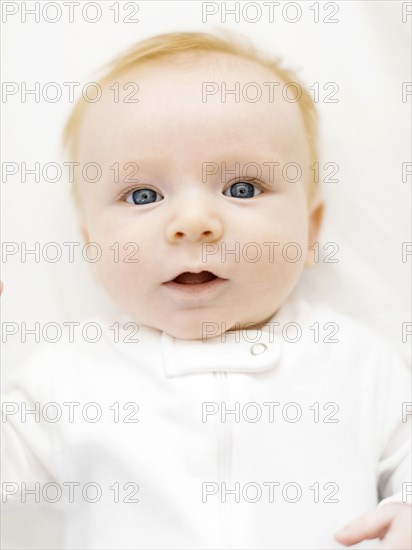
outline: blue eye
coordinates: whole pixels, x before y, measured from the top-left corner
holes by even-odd
[[[230,196],[237,198],[251,198],[263,192],[254,184],[247,182],[241,181],[233,184],[224,192],[225,195],[227,191],[230,191]],[[255,195],[255,190],[260,191]]]
[[[146,188],[142,188],[132,191],[126,198],[126,202],[128,202],[137,205],[149,204],[155,202],[159,202],[156,199],[156,195],[159,195],[154,190]],[[131,198],[131,200],[128,199]]]

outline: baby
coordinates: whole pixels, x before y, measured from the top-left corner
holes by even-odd
[[[312,264],[324,206],[316,181],[316,112],[308,91],[278,61],[265,58],[249,45],[232,38],[190,32],[159,35],[141,42],[114,62],[99,81],[101,96],[98,101],[79,101],[64,131],[72,160],[82,168],[73,189],[85,242],[102,252],[93,267],[95,281],[105,289],[118,313],[93,319],[103,335],[95,344],[82,340],[50,346],[12,374],[3,408],[4,450],[3,501],[11,508],[43,503],[60,508],[65,518],[62,549],[215,548],[330,549],[360,543],[359,548],[411,549],[410,375],[404,364],[384,341],[358,322],[327,307],[294,297],[294,291],[305,267]]]

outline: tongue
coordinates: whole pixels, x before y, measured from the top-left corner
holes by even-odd
[[[217,277],[210,272],[206,271],[202,271],[201,273],[196,273],[184,272],[174,279],[174,282],[181,284],[199,284],[209,282]]]

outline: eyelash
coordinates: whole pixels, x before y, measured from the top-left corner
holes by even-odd
[[[240,179],[233,182],[230,182],[224,190],[225,191],[227,191],[233,185],[237,183],[248,183],[252,184],[258,188],[262,193],[269,190],[268,186],[259,180],[258,180],[251,178],[246,177]]]
[[[268,185],[264,184],[262,181],[251,178],[245,177],[230,183],[227,186],[222,193],[228,189],[234,184],[243,182],[252,184],[259,188],[262,193],[266,191],[270,191],[271,190]],[[140,189],[151,189],[160,195],[162,194],[150,187],[141,186],[139,187],[131,187],[126,189],[119,195],[118,200],[123,201],[129,196],[129,194]],[[159,200],[155,202],[160,202]]]
[[[139,187],[131,187],[126,189],[119,195],[118,200],[125,200],[129,195],[131,193],[140,189],[150,189],[154,191],[158,194],[160,195],[162,193],[160,193],[154,189],[150,188],[152,187],[144,186],[143,185]]]

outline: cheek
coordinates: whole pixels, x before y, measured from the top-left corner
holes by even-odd
[[[302,272],[306,254],[308,234],[307,214],[304,202],[297,201],[292,208],[289,204],[277,203],[269,214],[256,216],[255,220],[243,225],[242,236],[240,244],[240,258],[246,278],[262,284],[278,282],[284,284],[296,281]]]
[[[145,282],[151,281],[150,274],[152,268],[155,252],[150,239],[147,235],[147,229],[136,227],[132,225],[121,225],[117,223],[106,223],[101,218],[99,224],[92,225],[93,229],[90,233],[90,240],[100,244],[102,255],[101,260],[92,266],[95,276],[112,297],[123,300],[129,300],[132,292],[134,296],[141,294],[135,292],[139,288],[144,289]]]
[[[286,247],[291,243],[297,243],[304,251],[308,236],[308,216],[305,205],[298,202],[294,207],[286,202],[279,201],[273,209],[267,209],[261,213],[257,212],[251,219],[244,219],[241,228],[241,233],[239,232],[244,245],[248,243],[252,243],[277,242],[281,248]]]
[[[97,267],[98,271],[97,276],[99,282],[108,294],[121,310],[128,311],[136,311],[142,308],[149,298],[150,294],[150,286],[153,279],[149,274],[149,271],[143,262],[139,255],[139,251],[134,251],[131,257],[131,248],[123,253],[123,261],[121,246],[118,254],[117,245],[110,253]]]

